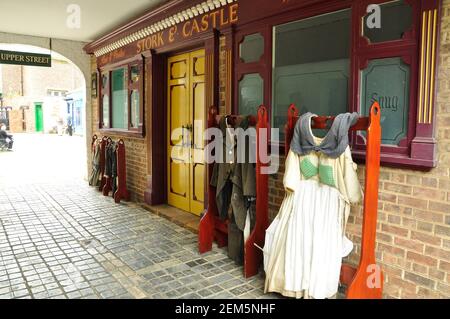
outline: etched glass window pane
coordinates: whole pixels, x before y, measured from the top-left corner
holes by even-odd
[[[125,68],[121,68],[111,72],[112,80],[112,91],[111,89],[112,97],[112,127],[122,129],[128,129],[128,93]]]
[[[110,123],[109,122],[109,95],[107,91],[108,81],[108,74],[106,74],[108,73],[102,74],[101,78],[102,94],[102,113],[103,123],[101,124],[103,128],[109,128]]]
[[[398,145],[401,140],[407,136],[409,105],[410,83],[410,67],[403,62],[401,58],[372,59],[367,68],[361,71],[361,113],[368,117],[370,108],[374,101],[379,102],[381,109],[382,143],[390,145]]]
[[[102,101],[103,125],[104,128],[109,128],[110,125],[109,120],[109,97],[106,93],[105,95],[103,95]]]
[[[264,92],[263,85],[264,87],[264,81],[258,73],[245,75],[239,83],[239,113],[243,115],[249,115],[251,114],[256,115],[259,106],[263,104]]]
[[[133,90],[131,94],[131,127],[134,128],[138,128],[140,123],[140,110],[139,93],[137,90]]]
[[[412,7],[403,0],[395,1],[385,3],[380,5],[381,13],[379,17],[381,24],[380,28],[374,23],[376,18],[373,12],[368,14],[363,18],[364,30],[364,36],[368,38],[371,43],[376,43],[388,41],[398,40],[402,38],[404,33],[410,29],[412,25],[413,16],[412,15]]]
[[[245,63],[258,62],[263,54],[264,52],[264,39],[261,34],[257,33],[250,35],[246,36],[243,41],[240,45],[240,57]]]
[[[349,59],[350,47],[351,14],[350,10],[343,10],[274,27],[273,78],[273,90],[272,127],[279,128],[280,140],[284,140],[284,126],[286,122],[287,111],[290,104],[295,103],[301,114],[311,112],[320,115],[334,115],[348,111],[348,93],[350,61]],[[325,132],[315,132],[316,136],[323,136]],[[276,140],[276,136],[272,138]]]

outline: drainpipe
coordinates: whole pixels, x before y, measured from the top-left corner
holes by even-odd
[[[21,96],[24,96],[24,68],[22,64],[20,67],[21,77],[20,75],[21,81]]]

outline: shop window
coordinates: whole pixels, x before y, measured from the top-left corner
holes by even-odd
[[[273,70],[272,75],[273,79],[272,88],[273,93],[272,118],[272,127],[279,128],[282,142],[284,138],[284,126],[286,122],[286,110],[291,103],[295,103],[299,108],[301,113],[312,112],[318,114],[326,114],[335,115],[342,112],[346,112],[348,107],[348,92],[350,72],[350,19],[351,13],[349,9],[337,12],[273,27],[274,28]]]
[[[128,101],[127,97],[128,93],[127,89],[126,72],[124,68],[120,68],[122,69],[115,70],[111,72],[112,87],[111,91],[112,97],[112,128],[124,129],[128,129]]]
[[[263,91],[263,80],[259,74],[255,73],[245,75],[239,83],[239,114],[256,114],[259,106],[263,103]]]
[[[255,33],[245,37],[244,40],[240,45],[240,57],[244,63],[250,63],[259,61],[264,52],[264,39],[260,33]]]
[[[415,165],[413,158],[419,156],[425,158],[430,155],[430,160],[426,165],[432,166],[434,161],[433,154],[418,154],[413,141],[417,132],[420,134],[422,129],[417,130],[417,123],[415,123],[419,95],[415,87],[419,86],[419,67],[420,63],[419,34],[413,31],[419,29],[417,25],[420,1],[382,1],[378,2],[381,12],[381,28],[369,28],[367,22],[369,14],[361,8],[360,12],[362,31],[355,45],[355,59],[357,68],[354,72],[355,87],[358,91],[354,92],[354,96],[359,96],[359,100],[355,99],[353,109],[363,115],[367,115],[371,104],[376,101],[381,105],[382,144],[382,161],[395,164],[400,163]],[[354,153],[362,157],[366,142],[365,135],[361,132],[357,132],[353,141]],[[430,147],[421,141],[420,150]],[[425,71],[422,76],[426,75]]]
[[[100,128],[104,130],[116,131],[130,135],[143,136],[143,92],[143,61],[140,57],[138,61],[103,71],[101,79],[101,100],[100,102],[101,108],[100,112],[101,120]]]
[[[406,31],[411,30],[413,14],[412,13],[412,7],[402,0],[400,1],[396,1],[380,4],[380,19],[381,25],[378,27],[374,27],[370,20],[372,16],[370,13],[364,17],[364,36],[372,43],[376,43],[403,39],[402,38]]]
[[[382,112],[381,121],[382,129],[382,143],[389,145],[397,145],[407,136],[408,126],[409,103],[410,89],[410,66],[404,63],[401,58],[395,58],[377,59],[370,61],[367,68],[361,71],[361,114],[368,116],[371,106],[375,101],[379,102]]]
[[[440,18],[440,2],[412,0],[353,0],[327,7],[327,1],[318,0],[311,3],[292,2],[290,11],[276,16],[271,12],[267,12],[266,18],[247,22],[243,28],[238,28],[235,37],[235,63],[234,101],[239,113],[254,112],[253,107],[262,101],[269,108],[273,128],[279,128],[280,135],[272,135],[272,143],[283,145],[287,108],[292,103],[296,104],[301,113],[310,112],[323,115],[333,115],[344,112],[358,112],[365,116],[373,102],[377,101],[382,109],[382,135],[381,164],[423,169],[435,167],[437,163],[435,134],[436,86],[436,66],[438,61]],[[355,159],[364,160],[367,140],[362,132],[352,132],[350,141]],[[368,13],[368,8],[373,5],[378,6],[380,13],[380,28],[373,27],[373,11]],[[257,41],[262,49],[255,50]],[[272,43],[271,51],[265,44]]]

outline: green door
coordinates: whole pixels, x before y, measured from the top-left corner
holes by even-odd
[[[43,115],[42,104],[40,103],[35,103],[35,122],[36,132],[43,132]]]

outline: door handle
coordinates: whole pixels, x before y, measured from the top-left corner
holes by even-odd
[[[181,146],[184,147],[186,146],[185,139],[185,129],[186,129],[185,125],[182,125],[182,141]]]
[[[188,146],[192,148],[194,147],[194,143],[193,130],[193,125],[191,124],[187,124],[186,127],[186,129],[188,129],[190,133],[189,135],[190,141],[190,143],[188,143]]]

